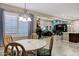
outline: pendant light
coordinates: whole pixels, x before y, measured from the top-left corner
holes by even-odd
[[[26,3],[24,3],[24,8],[25,6],[24,11],[24,13],[23,14],[19,16],[19,21],[26,22],[32,21],[28,13],[27,12],[26,7]]]

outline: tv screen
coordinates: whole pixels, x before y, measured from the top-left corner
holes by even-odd
[[[67,32],[67,25],[65,24],[59,24],[55,26],[56,30],[56,31]]]

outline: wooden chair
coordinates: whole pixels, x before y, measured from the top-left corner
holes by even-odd
[[[5,48],[4,52],[4,56],[26,56],[26,52],[25,49],[21,44],[13,42],[14,43],[9,43]],[[9,54],[8,52],[8,48],[9,48],[11,52]]]
[[[49,49],[43,48],[37,51],[37,55],[40,56],[51,56],[52,49],[53,45],[53,37],[51,35],[51,38],[50,36],[48,40],[49,42],[48,41]]]
[[[38,35],[36,33],[32,33],[31,38],[32,39],[38,39]]]
[[[4,42],[4,47],[8,44],[12,42],[13,42],[12,36],[10,35],[4,35],[4,39],[3,42],[4,40],[3,44]]]
[[[38,35],[34,32],[33,34],[32,32],[30,39],[38,39]],[[36,54],[37,56],[36,51],[37,50],[32,50],[34,51],[27,51],[27,54],[35,56]]]

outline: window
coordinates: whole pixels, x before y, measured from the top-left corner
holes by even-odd
[[[23,22],[19,21],[19,27],[18,31],[19,29],[19,34],[20,34],[24,35],[22,34],[26,35],[26,32],[28,35],[28,22]]]
[[[17,32],[17,16],[14,14],[6,12],[4,12],[4,16],[5,24],[5,33],[7,33],[10,34],[8,33],[12,34],[16,34]]]
[[[28,36],[28,31],[29,33],[28,27],[29,29],[28,24],[30,23],[26,22],[23,22],[18,20],[18,14],[7,12],[5,10],[4,14],[4,18],[5,22],[4,20],[5,24],[5,34],[13,34],[11,35],[15,34],[24,36],[24,35]]]

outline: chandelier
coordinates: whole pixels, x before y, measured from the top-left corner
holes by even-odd
[[[24,8],[25,6],[24,11],[24,13],[19,16],[19,21],[25,22],[29,22],[32,21],[28,13],[27,12],[26,7],[26,3],[24,3]]]

